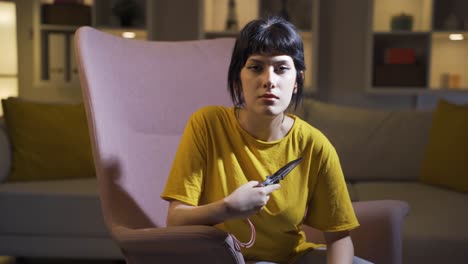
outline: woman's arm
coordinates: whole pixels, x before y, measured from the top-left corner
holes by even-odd
[[[275,184],[264,187],[257,187],[259,182],[255,181],[251,181],[241,186],[224,199],[208,204],[200,206],[194,206],[175,200],[170,203],[167,219],[167,226],[194,225],[214,225],[230,219],[239,218],[244,218],[258,212],[268,202],[270,193],[280,188],[280,184]]]
[[[217,201],[217,202],[201,206],[192,206],[175,200],[170,202],[170,204],[167,219],[167,226],[195,225],[214,225],[222,222],[228,219],[228,210],[224,200]]]
[[[354,253],[354,249],[352,241],[348,231],[342,231],[338,232],[324,232],[324,236],[327,244],[327,264],[342,263],[347,263],[351,264],[353,261]]]

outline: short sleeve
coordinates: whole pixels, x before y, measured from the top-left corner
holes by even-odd
[[[333,146],[329,143],[325,144],[321,152],[320,162],[321,166],[315,182],[310,199],[307,212],[304,223],[325,232],[341,231],[353,229],[359,226],[345,182],[343,173],[338,156]]]
[[[197,207],[202,190],[204,174],[206,163],[206,151],[205,142],[206,132],[204,119],[202,113],[196,112],[191,117],[186,126],[178,147],[163,193],[161,194],[161,198],[167,200],[177,200]]]

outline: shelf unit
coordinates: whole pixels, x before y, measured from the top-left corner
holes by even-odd
[[[119,19],[112,14],[112,7],[120,0],[86,0],[81,4],[56,4],[51,0],[32,1],[33,9],[33,32],[35,32],[33,45],[34,51],[34,65],[33,69],[34,81],[34,85],[40,87],[75,88],[79,88],[79,80],[77,66],[75,61],[74,46],[74,33],[79,27],[88,25],[118,36],[122,36],[125,32],[135,39],[147,39],[146,22],[146,2],[151,0],[134,0],[140,13],[136,17],[133,24],[127,27],[122,27],[119,23]]]
[[[202,38],[236,37],[239,29],[246,25],[251,20],[268,15],[279,15],[285,7],[289,16],[289,20],[298,28],[303,40],[304,46],[304,52],[306,67],[304,89],[304,95],[311,94],[317,91],[317,61],[319,18],[319,0],[300,0],[288,1],[286,6],[282,6],[282,3],[287,1],[274,0],[235,0],[235,12],[237,20],[237,30],[226,30],[229,6],[229,0],[204,0],[203,5],[203,16],[204,23],[202,33]]]
[[[462,0],[368,0],[370,12],[366,66],[367,91],[374,93],[405,94],[413,94],[464,93],[468,92],[468,38],[468,1]],[[461,40],[451,40],[451,38],[461,38]]]
[[[81,17],[72,23],[64,23],[67,19],[64,13],[70,10],[71,5],[61,6],[56,10],[53,1],[33,1],[33,25],[35,34],[33,39],[34,55],[34,85],[40,87],[47,86],[64,87],[68,88],[75,87],[79,85],[77,68],[74,62],[73,45],[73,39],[74,31],[81,25],[91,25],[91,20],[90,5],[79,5],[81,15],[86,14],[90,14],[85,18]]]
[[[112,8],[118,0],[83,0],[90,11],[90,18],[88,22],[76,25],[51,23],[44,21],[43,6],[54,4],[53,0],[31,1],[33,8],[33,21],[35,36],[33,41],[34,51],[34,86],[54,86],[60,88],[79,87],[73,51],[73,38],[75,30],[80,26],[87,24],[106,32],[120,36],[127,31],[133,32],[136,39],[167,41],[186,40],[221,37],[235,37],[238,31],[225,31],[224,28],[229,0],[195,0],[187,2],[183,0],[132,0],[138,4],[141,11],[135,24],[130,27],[122,28],[117,18],[112,13]],[[319,7],[319,0],[294,0],[289,2],[287,7],[292,21],[299,29],[304,41],[305,59],[307,68],[304,89],[304,94],[313,93],[317,88],[317,62]],[[249,21],[265,14],[277,14],[281,8],[281,0],[236,0],[236,9],[239,29]]]

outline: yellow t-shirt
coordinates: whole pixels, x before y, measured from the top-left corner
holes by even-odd
[[[304,233],[300,230],[302,222],[323,231],[339,231],[352,229],[359,226],[351,203],[338,157],[334,148],[322,133],[296,116],[288,115],[294,119],[294,125],[286,136],[280,140],[269,142],[258,140],[249,134],[239,125],[233,108],[210,106],[201,109],[192,115],[185,129],[166,185],[161,197],[167,200],[177,200],[195,206],[207,204],[223,199],[240,186],[252,180],[262,181],[290,161],[302,157],[304,158],[280,183],[282,187],[272,193],[266,206],[258,213],[249,217],[256,229],[257,234],[255,244],[250,248],[241,250],[246,259],[280,262],[288,262],[318,245],[306,242]],[[248,223],[240,219],[220,223],[217,227],[236,236],[239,240],[245,242],[250,239],[251,231]]]

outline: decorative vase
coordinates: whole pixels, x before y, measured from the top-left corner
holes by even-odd
[[[137,4],[134,0],[117,0],[114,4],[112,8],[112,11],[115,16],[119,19],[120,25],[122,27],[129,27],[133,26],[134,22],[134,21],[137,17],[139,13],[139,8]]]
[[[120,26],[123,27],[129,27],[133,26],[133,17],[131,16],[120,16],[119,18]]]
[[[458,18],[453,12],[448,15],[443,24],[445,30],[459,30],[461,22],[459,18]]]
[[[413,24],[413,16],[406,14],[402,12],[402,13],[398,15],[392,16],[391,21],[391,30],[412,30]]]
[[[228,5],[228,13],[227,17],[225,30],[228,31],[237,31],[238,29],[238,25],[236,9],[236,4],[235,0],[229,0]]]

